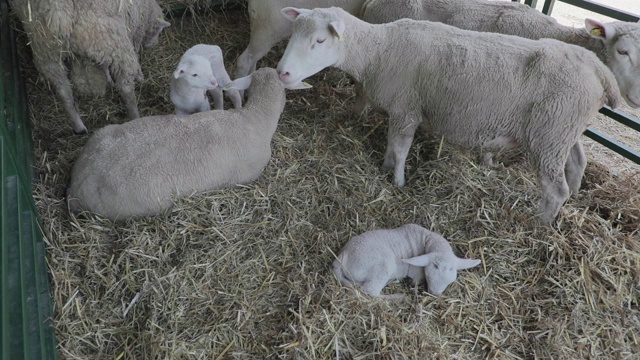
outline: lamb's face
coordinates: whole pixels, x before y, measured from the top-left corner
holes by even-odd
[[[325,9],[317,9],[313,10],[288,8],[282,9],[283,15],[294,22],[292,35],[283,56],[280,61],[277,68],[280,78],[285,85],[297,84],[306,78],[313,75],[326,68],[337,64],[343,50],[343,44],[340,40],[344,31],[344,23]]]
[[[604,24],[587,19],[587,28],[592,36],[599,39],[604,43],[607,53],[607,65],[612,71],[620,88],[621,93],[628,105],[634,108],[640,108],[640,23],[619,22]]]
[[[174,73],[174,77],[177,79],[182,79],[188,83],[192,87],[206,90],[215,89],[218,85],[217,79],[215,77],[212,72],[211,65],[209,61],[203,57],[199,56],[192,56],[180,62]]]
[[[447,287],[457,279],[457,268],[455,259],[442,255],[438,255],[432,257],[430,262],[424,267],[425,275],[429,292],[434,295],[441,295]]]

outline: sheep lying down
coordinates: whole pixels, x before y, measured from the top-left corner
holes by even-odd
[[[404,296],[400,294],[381,295],[381,291],[390,280],[402,279],[406,277],[411,278],[416,285],[422,283],[426,280],[429,292],[434,295],[441,295],[444,291],[457,277],[457,271],[474,267],[480,264],[480,260],[459,258],[454,254],[450,245],[446,239],[440,235],[415,224],[408,224],[394,229],[381,229],[366,232],[350,239],[341,251],[333,264],[333,270],[338,280],[343,284],[349,286],[359,285],[363,291],[373,296],[379,296],[395,298]]]
[[[248,101],[243,108],[225,111],[215,110],[189,115],[168,115],[145,117],[119,125],[109,125],[99,130],[89,139],[73,166],[70,186],[67,192],[69,209],[74,212],[86,210],[99,214],[114,221],[132,217],[155,215],[170,207],[175,197],[183,197],[191,194],[250,182],[258,178],[271,157],[271,141],[285,104],[285,88],[274,69],[263,68],[248,76],[235,81],[226,88],[249,89]]]

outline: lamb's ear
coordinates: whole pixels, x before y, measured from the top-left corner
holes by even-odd
[[[299,15],[309,14],[312,11],[308,9],[303,9],[291,7],[286,7],[281,9],[281,14],[285,17],[291,21],[295,21]]]
[[[236,79],[226,84],[223,88],[223,90],[245,90],[249,88],[251,84],[252,80],[252,75],[249,75],[244,77]]]
[[[184,65],[179,65],[177,69],[174,71],[173,75],[175,79],[177,79],[183,76],[185,73],[186,66]]]
[[[312,88],[312,85],[309,84],[305,82],[298,82],[297,84],[287,85],[285,83],[285,88],[287,89],[294,90],[303,89],[307,89]]]
[[[433,259],[433,253],[430,253],[426,254],[407,259],[402,259],[400,260],[410,265],[421,267],[424,267],[431,263]]]
[[[472,259],[456,258],[456,266],[457,270],[462,270],[471,268],[477,266],[481,263],[481,260],[477,259]]]
[[[341,41],[344,40],[345,23],[341,20],[337,20],[330,23],[329,26],[330,28],[333,32]]]
[[[595,38],[607,41],[611,41],[616,35],[616,31],[614,27],[609,24],[606,24],[593,19],[585,18],[585,28],[590,35]]]

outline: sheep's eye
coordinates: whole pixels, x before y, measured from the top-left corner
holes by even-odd
[[[617,50],[620,55],[628,55],[628,52],[625,50]]]
[[[326,39],[319,39],[318,38],[317,43],[321,43],[320,44],[324,42],[325,42]]]
[[[199,76],[196,74],[191,75],[194,77],[195,77]]]

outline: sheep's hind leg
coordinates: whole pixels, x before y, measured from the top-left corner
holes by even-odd
[[[576,194],[579,192],[580,187],[582,178],[587,164],[587,160],[582,146],[579,140],[574,145],[571,149],[565,165],[565,174],[568,185],[571,193]]]
[[[394,168],[394,185],[401,187],[405,185],[405,164],[414,136],[416,130],[420,123],[418,120],[420,117],[411,114],[400,116],[390,116],[388,132],[388,142],[383,165],[383,168]]]
[[[128,116],[131,120],[136,119],[140,117],[137,104],[134,84],[132,80],[128,79],[125,80],[124,77],[121,77],[116,80],[116,86],[123,101],[127,109]]]

